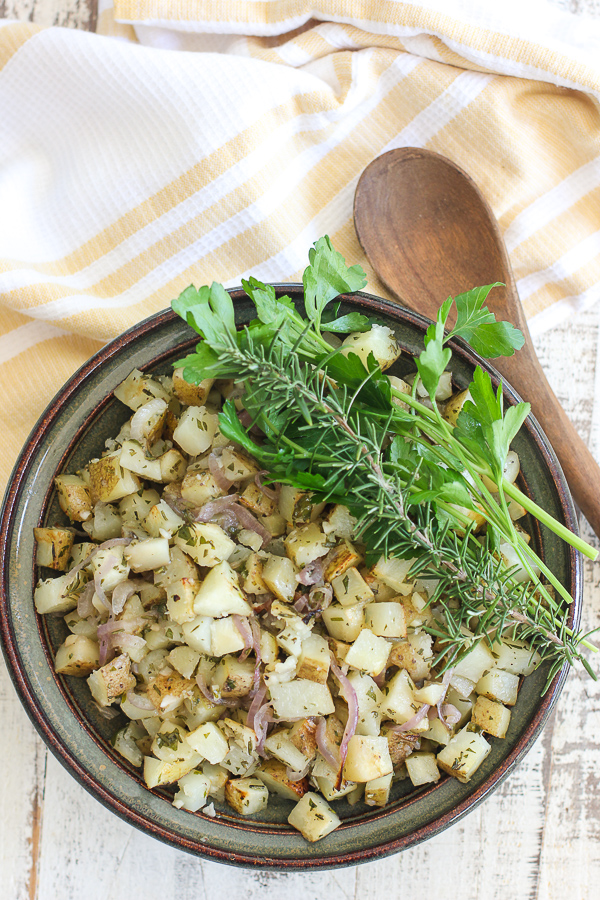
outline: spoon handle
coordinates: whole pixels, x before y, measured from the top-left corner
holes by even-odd
[[[574,499],[596,535],[600,537],[600,468],[583,440],[566,414],[548,382],[527,334],[526,346],[515,356],[491,361],[514,389],[530,402],[534,416],[543,424],[543,428],[557,456]]]

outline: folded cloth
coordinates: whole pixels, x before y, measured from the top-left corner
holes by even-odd
[[[30,427],[65,379],[100,345],[139,320],[164,307],[188,284],[221,281],[230,287],[251,273],[270,281],[300,280],[311,243],[326,233],[349,262],[364,265],[372,292],[386,294],[364,259],[351,222],[356,181],[368,163],[386,150],[407,145],[424,146],[450,157],[470,173],[490,201],[504,233],[525,309],[533,330],[545,328],[600,297],[600,22],[575,17],[543,1],[503,0],[502,9],[483,9],[476,0],[429,0],[425,2],[330,0],[116,0],[115,8],[99,5],[99,34],[10,22],[0,28],[0,371],[4,390],[1,417],[5,442],[1,474],[5,480]]]

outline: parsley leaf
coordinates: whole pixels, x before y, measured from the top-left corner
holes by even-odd
[[[303,273],[303,280],[305,299],[305,308],[308,319],[312,322],[316,330],[320,333],[322,313],[327,304],[341,294],[361,290],[366,284],[366,276],[361,267],[357,265],[348,268],[342,255],[334,249],[328,236],[324,236],[317,241],[309,252],[309,265]],[[331,331],[331,322],[327,326]]]
[[[492,312],[483,305],[492,288],[504,286],[499,282],[492,284],[475,288],[454,298],[457,311],[457,319],[456,324],[448,337],[459,337],[466,341],[477,353],[486,358],[495,358],[501,356],[510,356],[524,345],[524,335],[510,323],[504,321],[498,322]]]

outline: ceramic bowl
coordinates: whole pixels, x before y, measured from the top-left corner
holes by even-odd
[[[414,789],[408,779],[396,783],[390,804],[383,809],[337,802],[342,825],[322,841],[310,845],[286,823],[292,804],[274,797],[262,819],[244,819],[218,803],[216,818],[174,809],[167,790],[147,790],[139,773],[114,751],[109,741],[117,726],[101,717],[91,703],[84,679],[55,676],[52,655],[67,634],[62,617],[38,617],[31,598],[38,576],[34,562],[33,527],[63,520],[53,488],[53,477],[60,472],[72,472],[102,451],[105,439],[115,434],[130,412],[111,396],[114,389],[134,367],[163,374],[196,343],[196,336],[169,310],[149,318],[106,346],[77,372],[52,401],[31,434],[12,475],[2,511],[0,534],[2,603],[0,609],[0,627],[8,667],[24,707],[44,741],[75,778],[103,804],[137,828],[182,850],[226,863],[263,868],[337,867],[367,861],[401,850],[441,832],[487,797],[525,754],[543,726],[560,693],[567,671],[558,672],[545,696],[540,696],[547,675],[543,668],[524,680],[505,741],[491,738],[492,751],[468,785],[444,775],[438,785]],[[577,526],[573,505],[557,459],[535,420],[529,419],[513,444],[522,461],[521,487],[562,523],[575,530]],[[344,299],[345,311],[358,308],[384,321],[394,329],[403,349],[412,356],[420,351],[428,322],[419,315],[380,298],[362,293]],[[539,551],[574,597],[570,618],[576,627],[580,613],[582,580],[580,563],[573,551],[545,529],[529,523]],[[489,370],[496,385],[499,375],[463,345],[454,345],[453,376],[459,389],[467,386],[476,363]],[[232,290],[239,324],[253,319],[254,308],[242,290]],[[302,303],[302,285],[280,285],[276,289]],[[395,371],[401,375],[408,370],[409,358],[404,354]],[[505,385],[506,403],[516,402],[516,394]]]

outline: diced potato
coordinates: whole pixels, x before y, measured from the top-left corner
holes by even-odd
[[[426,752],[416,752],[407,757],[405,764],[410,778],[414,786],[416,787],[429,783],[436,783],[440,778],[440,774],[434,753]]]
[[[343,770],[344,778],[350,781],[359,782],[368,782],[393,772],[393,767],[389,751],[388,743],[385,737],[359,735],[355,733],[349,741],[347,754]]]
[[[70,634],[58,649],[55,656],[55,671],[59,674],[83,677],[88,675],[99,666],[99,647],[97,642],[84,635]]]
[[[384,696],[381,705],[381,711],[384,717],[389,718],[397,724],[404,724],[413,718],[422,705],[414,698],[415,686],[413,681],[405,669],[400,669],[381,690]],[[426,730],[428,726],[426,717],[414,727],[416,731]]]
[[[392,389],[400,393],[410,395],[412,391],[410,385],[402,379],[393,375],[387,375]],[[409,409],[408,404],[397,397],[392,397],[393,404],[405,410]]]
[[[372,569],[372,574],[378,579],[398,593],[402,595],[409,595],[412,591],[412,585],[407,583],[406,579],[415,560],[416,559],[398,559],[392,557],[387,560],[382,556]]]
[[[36,562],[38,566],[43,566],[60,571],[67,571],[74,538],[74,529],[57,527],[45,528],[34,528],[34,535],[36,542]]]
[[[210,620],[210,652],[212,657],[219,657],[239,651],[244,649],[244,640],[232,617],[227,615],[226,617]]]
[[[238,584],[237,574],[225,560],[217,564],[209,571],[196,596],[194,604],[195,615],[207,615],[216,617],[226,616],[235,614],[245,616],[249,616],[252,612],[252,608],[245,599]]]
[[[170,762],[174,762],[181,759],[186,759],[195,752],[187,742],[185,729],[178,724],[168,721],[163,721],[157,732],[151,745],[151,752],[159,759]]]
[[[343,574],[338,576],[331,580],[331,583],[335,597],[342,606],[351,606],[362,602],[367,603],[374,599],[374,594],[356,567],[351,566]]]
[[[289,527],[305,524],[315,521],[324,508],[325,504],[321,503],[316,503],[311,492],[302,492],[289,485],[282,485],[279,497],[279,508]]]
[[[84,570],[80,570],[72,577],[68,573],[39,582],[34,591],[34,600],[36,611],[40,614],[67,612],[75,608],[80,594],[89,580],[89,573]]]
[[[468,389],[452,395],[446,402],[443,408],[442,416],[452,425],[456,426],[459,414],[467,400],[471,400],[471,396]]]
[[[171,536],[180,528],[184,525],[184,520],[176,513],[168,505],[163,499],[151,507],[143,521],[143,525],[148,534],[154,537],[159,537],[161,533],[165,533]]]
[[[475,683],[469,679],[459,675],[454,674],[451,676],[450,683],[451,687],[455,690],[458,695],[464,699],[469,698],[474,691],[475,687]]]
[[[364,627],[346,654],[345,662],[355,668],[374,676],[378,675],[386,666],[390,652],[391,646],[385,639],[376,635],[368,629]]]
[[[81,478],[75,475],[59,475],[54,480],[58,495],[59,504],[63,512],[68,516],[70,520],[84,522],[92,516],[92,501],[89,487]]]
[[[173,784],[197,767],[202,761],[202,757],[198,754],[193,754],[187,759],[170,762],[156,759],[150,756],[144,757],[144,779],[147,787],[151,789],[162,785]]]
[[[127,580],[130,572],[130,568],[125,558],[125,547],[120,545],[98,551],[90,562],[90,567],[94,574],[98,574],[100,579],[100,583],[104,591],[109,592],[113,590],[121,582]]]
[[[288,729],[272,733],[265,741],[265,750],[271,755],[287,766],[294,772],[302,772],[306,767],[308,760],[296,746],[290,741]]]
[[[494,667],[495,661],[489,646],[483,640],[479,640],[473,647],[473,649],[459,662],[454,667],[454,674],[467,678],[474,683],[478,682],[484,673]]]
[[[218,425],[218,417],[207,410],[205,406],[190,406],[182,413],[178,424],[173,433],[173,439],[184,452],[194,457],[202,454],[210,448]]]
[[[318,558],[323,557],[328,551],[327,538],[315,522],[293,529],[285,540],[285,544],[287,553],[297,567],[301,569]]]
[[[329,646],[325,638],[315,633],[313,633],[302,642],[300,654],[298,660],[297,677],[325,684],[328,678],[330,663],[330,653]]]
[[[181,495],[183,499],[194,506],[201,507],[207,502],[220,496],[224,493],[209,470],[206,469],[196,470],[189,467],[181,483]]]
[[[223,530],[220,526],[212,523],[190,523],[181,527],[174,537],[175,544],[193,559],[199,565],[206,567],[213,567],[229,558],[235,548],[235,544]]]
[[[347,676],[356,694],[358,706],[358,721],[356,729],[356,733],[369,736],[378,736],[380,732],[381,714],[380,707],[383,700],[383,695],[376,683],[367,673],[352,671]]]
[[[173,390],[178,399],[184,404],[188,406],[202,406],[205,404],[212,387],[214,383],[214,379],[207,378],[201,381],[197,384],[193,384],[186,381],[183,375],[184,370],[181,366],[173,371]]]
[[[213,673],[211,680],[211,686],[214,696],[219,699],[224,698],[231,699],[246,696],[253,686],[255,665],[253,659],[242,660],[230,655],[225,655],[220,660]]]
[[[180,674],[163,675],[159,674],[148,684],[147,695],[159,713],[164,714],[178,708],[186,697],[191,697],[195,686],[194,681],[184,678]]]
[[[404,607],[400,602],[386,602],[368,603],[365,609],[365,624],[374,634],[384,638],[404,638],[407,634],[407,628]]]
[[[388,724],[384,724],[381,729],[381,736],[385,737],[388,742],[388,746],[395,772],[404,766],[406,759],[420,746],[420,737],[415,734],[398,731]]]
[[[276,511],[276,501],[265,494],[256,484],[251,482],[244,490],[240,497],[240,503],[245,506],[258,516],[272,516]]]
[[[335,706],[327,685],[304,679],[296,679],[290,682],[271,686],[270,693],[275,715],[282,720],[288,720],[303,717],[326,715],[334,712]]]
[[[90,490],[93,503],[103,501],[109,503],[115,501],[140,490],[141,485],[138,476],[131,471],[123,468],[120,462],[120,450],[87,464],[90,477]]]
[[[460,728],[471,718],[473,706],[475,701],[474,688],[474,684],[472,689],[471,694],[466,697],[462,696],[458,692],[451,684],[446,693],[445,702],[454,706],[461,713],[461,718],[455,727]]]
[[[472,724],[478,726],[481,730],[498,738],[504,738],[510,722],[511,712],[504,705],[480,695],[477,699],[473,709],[472,720]]]
[[[329,607],[322,612],[322,619],[328,632],[331,636],[339,641],[350,642],[355,641],[359,635],[364,625],[364,606],[361,602],[351,606],[344,607],[333,602]]]
[[[119,457],[119,462],[124,469],[134,473],[142,478],[157,482],[161,482],[161,468],[159,459],[146,456],[146,451],[139,441],[129,440],[123,443]]]
[[[531,674],[539,664],[540,660],[540,655],[526,646],[524,642],[516,641],[504,641],[499,644],[494,644],[492,651],[495,658],[495,665],[502,670],[518,675],[526,676]]]
[[[84,522],[82,526],[84,531],[91,537],[93,541],[100,543],[113,538],[120,537],[122,533],[123,526],[130,527],[137,527],[140,523],[131,521],[125,521],[115,506],[100,501],[94,506],[93,517]],[[138,494],[132,494],[122,500],[121,503],[133,497],[138,497]]]
[[[314,718],[304,718],[292,724],[289,733],[289,738],[292,743],[306,758],[311,760],[315,757],[317,749],[316,736],[316,722]]]
[[[229,744],[222,731],[216,723],[212,721],[207,721],[187,735],[187,742],[193,749],[212,764],[219,764],[226,756],[229,750]]]
[[[153,489],[143,489],[136,493],[128,496],[119,501],[118,512],[124,522],[133,526],[136,526],[142,523],[153,505],[160,503],[160,495],[157,490]]]
[[[205,775],[196,771],[192,771],[177,781],[179,790],[175,795],[173,801],[173,806],[179,809],[184,809],[194,813],[205,806],[208,798],[208,794],[211,786],[211,780]]]
[[[344,540],[341,544],[336,547],[333,552],[325,569],[324,578],[327,583],[344,576],[351,569],[356,569],[357,566],[362,563],[362,557],[355,548],[348,540]]]
[[[253,552],[248,556],[243,565],[241,572],[244,576],[243,590],[247,593],[259,595],[270,592],[265,583],[262,576],[264,557],[258,552]]]
[[[265,784],[269,791],[277,794],[288,800],[298,801],[308,790],[308,779],[304,778],[297,781],[292,781],[287,774],[287,766],[278,759],[272,758],[261,763],[255,774]]]
[[[414,691],[414,695],[416,700],[421,703],[427,704],[434,707],[446,693],[446,686],[441,683],[431,682],[432,683],[427,683],[420,688]]]
[[[159,457],[161,482],[168,484],[180,481],[184,476],[187,466],[187,461],[176,448],[171,448],[165,452]]]
[[[414,680],[421,680],[429,676],[433,657],[431,636],[424,632],[409,634],[406,640],[393,644],[389,658],[389,665],[395,665],[406,670]]]
[[[118,753],[136,767],[142,766],[144,755],[136,743],[134,734],[139,725],[133,722],[131,722],[116,733],[111,740],[111,744]]]
[[[389,327],[376,324],[372,325],[371,330],[363,333],[354,333],[345,338],[342,345],[341,352],[346,355],[351,352],[356,354],[361,360],[368,370],[368,356],[371,352],[382,370],[390,367],[401,355],[401,351],[393,331]]]
[[[259,778],[253,777],[230,779],[225,786],[225,799],[235,811],[244,816],[257,814],[266,808],[268,801],[268,790],[266,786]]]
[[[297,587],[296,570],[292,560],[286,557],[281,557],[269,555],[263,565],[262,574],[263,581],[268,589],[279,599],[285,602],[292,602]]]
[[[493,668],[477,682],[475,689],[478,694],[482,694],[489,699],[498,701],[508,706],[512,706],[516,703],[519,685],[519,676],[495,667]]]
[[[162,566],[168,566],[170,562],[169,542],[167,538],[157,537],[131,543],[125,550],[125,557],[132,571],[137,573],[142,572],[151,571]]]
[[[356,784],[352,782],[342,779],[339,789],[337,786],[337,776],[332,772],[330,776],[318,775],[315,779],[321,793],[327,801],[331,802],[346,796],[355,790]]]
[[[194,579],[184,578],[169,584],[165,587],[167,608],[170,618],[175,622],[182,625],[195,621],[197,617],[194,606],[195,600],[200,587],[200,582]]]
[[[168,391],[155,379],[143,373],[139,369],[134,369],[124,381],[114,389],[114,393],[115,397],[135,411],[147,403],[153,398],[159,398],[168,402],[169,398]]]
[[[438,766],[444,771],[456,778],[463,783],[467,783],[485,759],[491,750],[491,746],[482,735],[476,732],[468,731],[468,725],[455,735],[450,741],[437,755]]]
[[[199,652],[186,645],[182,645],[172,649],[167,658],[169,663],[186,679],[191,678],[198,664],[200,657]]]
[[[351,515],[347,507],[339,504],[336,504],[324,519],[322,524],[322,528],[325,534],[331,534],[341,538],[352,540],[354,533],[354,529],[357,523],[357,519]]]
[[[101,707],[108,706],[118,697],[137,686],[135,676],[130,672],[131,661],[128,655],[124,653],[97,669],[88,677],[87,682],[93,697]]]
[[[383,807],[388,803],[393,779],[393,773],[388,774],[372,780],[365,784],[364,798],[366,805],[372,806]]]
[[[221,457],[221,463],[225,477],[234,482],[239,482],[254,476],[261,470],[256,462],[240,450],[227,445],[223,450]]]
[[[341,824],[339,818],[321,795],[311,792],[306,792],[288,816],[288,822],[302,834],[307,841],[314,842],[325,837]]]

